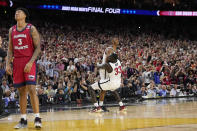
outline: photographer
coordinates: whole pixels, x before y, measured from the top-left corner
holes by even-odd
[[[73,91],[71,95],[72,100],[76,100],[78,104],[79,103],[80,104],[82,99],[85,98],[87,89],[87,84],[84,78],[82,79],[81,73],[80,72],[76,72],[75,82],[74,83],[74,87]]]

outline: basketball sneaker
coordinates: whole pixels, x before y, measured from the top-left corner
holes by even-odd
[[[109,111],[105,106],[101,106],[101,108],[103,111],[104,112],[109,112]]]
[[[22,117],[18,124],[14,127],[15,129],[26,128],[27,126],[27,120],[23,120],[25,119],[23,118]]]
[[[41,128],[42,126],[41,118],[37,117],[36,117],[34,121],[34,124],[35,128]]]
[[[120,106],[119,109],[119,111],[126,111],[128,109],[124,106]]]
[[[102,112],[102,110],[100,106],[96,107],[96,106],[90,111],[93,112],[98,113]]]

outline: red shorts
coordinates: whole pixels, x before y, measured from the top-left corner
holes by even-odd
[[[36,85],[36,63],[34,62],[31,69],[30,73],[26,73],[25,74],[24,69],[26,65],[29,61],[32,58],[28,57],[23,57],[21,58],[14,58],[13,65],[13,81],[14,87],[21,87],[27,85]]]

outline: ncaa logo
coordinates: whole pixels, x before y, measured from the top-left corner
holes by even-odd
[[[34,75],[30,75],[27,77],[31,80],[34,80],[35,76]]]

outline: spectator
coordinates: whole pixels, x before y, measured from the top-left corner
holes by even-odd
[[[55,90],[53,90],[52,85],[48,85],[47,87],[47,91],[46,89],[45,94],[46,94],[48,99],[47,98],[48,103],[53,103],[55,95]]]
[[[176,83],[172,89],[171,88],[170,95],[172,97],[176,97],[178,94],[177,88],[177,84]]]
[[[72,87],[72,84],[73,83],[69,82],[68,83],[65,89],[64,88],[65,97],[67,100],[68,98],[70,102],[71,100],[71,93],[74,91],[74,87]]]
[[[159,96],[166,97],[168,92],[167,93],[166,86],[164,85],[162,85],[162,88],[159,93]]]
[[[138,95],[143,96],[147,96],[147,92],[145,87],[144,86],[141,88],[142,89],[138,91],[137,94]]]
[[[38,94],[37,92],[38,96],[38,97],[40,105],[46,105],[47,103],[47,96],[48,95],[44,94],[44,90],[42,88],[38,88],[38,92],[37,90]]]
[[[75,66],[74,66],[72,61],[69,61],[69,66],[67,67],[67,71],[71,72],[75,70]]]
[[[3,63],[0,62],[0,83],[2,83],[3,76],[5,75],[5,70],[3,66]]]
[[[150,72],[148,67],[145,67],[145,70],[142,75],[144,79],[144,82],[146,87],[150,84],[151,78],[152,77],[151,74],[151,70]]]
[[[10,90],[8,85],[7,84],[6,80],[3,80],[2,83],[1,88],[2,88],[4,93]]]
[[[65,104],[65,97],[63,89],[59,89],[58,92],[58,94],[56,94],[56,103],[59,104]]]
[[[150,88],[148,89],[147,94],[148,98],[156,98],[156,91],[155,86],[153,82],[150,83]]]
[[[164,74],[163,73],[158,70],[160,69],[157,69],[155,73],[154,71],[154,80],[155,84],[158,84],[156,85],[161,84],[161,78],[162,78]]]
[[[5,100],[4,98],[5,102],[5,107],[9,108],[13,108],[17,106],[16,105],[15,98],[11,97],[11,92],[12,91],[9,90],[5,91]]]
[[[193,92],[196,97],[197,95],[197,88],[195,84],[192,89],[192,93]]]
[[[192,85],[190,84],[188,84],[186,91],[187,95],[191,95],[189,96],[194,95],[194,93],[192,89]]]
[[[16,95],[15,88],[12,86],[10,86],[10,91],[11,95],[10,93],[10,98],[15,101],[15,98],[17,98],[17,93]]]

